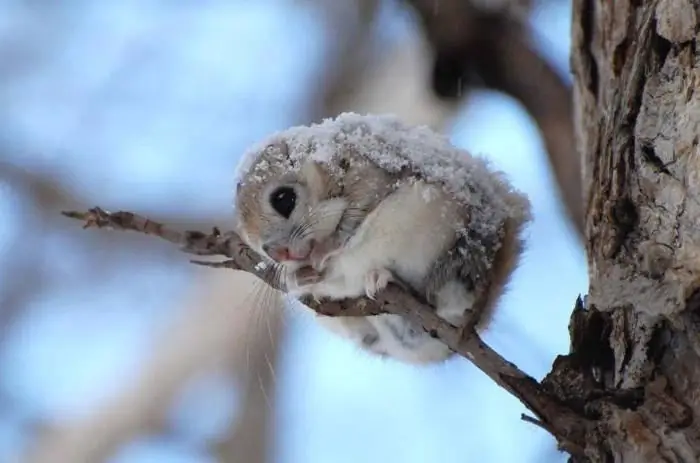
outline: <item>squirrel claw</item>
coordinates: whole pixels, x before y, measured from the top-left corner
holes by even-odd
[[[369,299],[374,300],[376,299],[376,294],[385,288],[392,279],[392,275],[390,271],[386,269],[376,269],[369,271],[365,278],[365,289],[366,295]]]

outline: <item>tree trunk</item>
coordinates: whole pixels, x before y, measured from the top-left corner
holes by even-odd
[[[593,421],[585,436],[585,457],[574,457],[571,461],[658,462],[700,462],[700,226],[700,160],[699,156],[700,94],[695,90],[700,80],[700,66],[696,49],[700,0],[574,0],[572,67],[575,77],[575,112],[578,146],[583,159],[585,219],[590,280],[588,302],[575,311],[571,326],[573,355],[558,358],[546,383]],[[580,376],[562,379],[575,370]]]

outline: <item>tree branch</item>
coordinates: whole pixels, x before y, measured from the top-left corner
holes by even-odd
[[[586,426],[586,419],[561,401],[535,380],[502,357],[481,340],[475,332],[463,334],[461,329],[450,324],[436,315],[434,309],[414,295],[406,292],[396,285],[390,285],[387,289],[379,293],[375,300],[365,298],[320,302],[307,302],[308,306],[317,313],[329,316],[364,316],[385,313],[400,315],[420,325],[433,336],[439,339],[460,355],[468,359],[500,386],[516,397],[537,416],[541,427],[549,430],[567,450],[578,454],[583,444],[583,431]],[[216,227],[208,234],[197,231],[180,232],[136,214],[123,211],[110,213],[96,206],[86,212],[62,212],[65,216],[84,221],[84,228],[91,227],[133,231],[157,236],[178,246],[183,252],[204,256],[226,256],[228,260],[213,263],[194,261],[201,264],[244,271],[265,279],[265,273],[259,256],[234,232],[223,233]],[[273,288],[281,290],[279,286],[266,279]]]

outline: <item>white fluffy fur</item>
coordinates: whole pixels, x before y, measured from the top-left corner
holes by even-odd
[[[335,299],[352,298],[367,295],[372,296],[385,287],[389,278],[388,268],[406,283],[417,286],[423,281],[433,264],[454,238],[456,229],[449,218],[458,216],[458,205],[435,186],[418,181],[400,187],[369,214],[342,252],[332,257],[327,263],[326,277],[321,283],[299,289],[317,296]],[[319,317],[319,321],[328,328],[364,347],[362,340],[365,336],[378,335],[378,339],[369,350],[406,362],[419,364],[439,361],[450,355],[447,346],[422,331],[411,337],[413,345],[407,346],[395,334],[409,329],[406,321],[399,316],[386,314],[367,318],[339,317]],[[463,285],[456,282],[446,284],[437,296],[437,314],[449,321],[458,325],[466,311],[474,304],[473,296],[466,291]]]

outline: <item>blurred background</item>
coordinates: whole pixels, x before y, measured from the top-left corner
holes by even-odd
[[[528,251],[485,339],[501,354],[538,379],[548,372],[555,355],[568,352],[568,321],[576,296],[587,289],[585,258],[574,228],[567,219],[535,116],[518,99],[496,90],[478,70],[450,96],[440,89],[441,74],[434,62],[439,40],[426,34],[418,2],[391,0],[214,0],[191,2],[144,0],[0,1],[0,462],[208,463],[482,462],[553,463],[567,460],[544,431],[519,419],[526,409],[461,357],[438,366],[418,368],[373,358],[319,328],[304,312],[290,305],[264,313],[249,306],[252,279],[232,271],[195,267],[175,248],[148,236],[105,230],[81,230],[80,223],[61,217],[58,211],[98,206],[137,212],[184,230],[231,226],[233,171],[244,148],[271,132],[348,111],[393,113],[412,123],[428,124],[449,134],[455,144],[492,159],[534,203],[535,221],[527,230]],[[470,9],[521,24],[531,47],[569,87],[570,1],[471,0]],[[430,0],[436,19],[449,0]],[[517,65],[507,76],[518,77]]]

